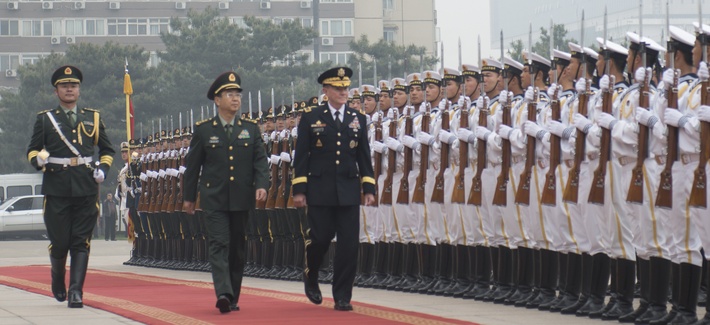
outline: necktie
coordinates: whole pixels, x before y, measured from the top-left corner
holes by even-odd
[[[337,128],[340,129],[341,125],[340,114],[339,110],[336,110],[335,114],[335,123]]]
[[[231,124],[227,124],[226,126],[225,124],[225,129],[228,139],[231,139],[232,130],[232,126]]]
[[[72,111],[67,111],[67,115],[68,115],[72,128],[74,126],[76,122],[75,121],[74,112]]]

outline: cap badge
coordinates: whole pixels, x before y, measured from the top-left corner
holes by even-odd
[[[69,75],[73,74],[72,73],[72,69],[69,67],[68,67],[64,70],[64,74]]]
[[[236,81],[236,78],[234,74],[233,73],[229,75],[229,81],[232,82]]]
[[[342,68],[341,67],[338,71],[338,77],[343,78],[345,75],[345,70]]]

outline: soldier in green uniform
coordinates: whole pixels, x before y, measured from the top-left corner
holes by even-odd
[[[38,114],[30,143],[27,150],[27,157],[32,166],[44,172],[42,192],[45,196],[44,209],[44,220],[50,242],[49,249],[51,265],[52,289],[55,298],[62,303],[68,298],[68,308],[83,308],[83,286],[88,264],[90,242],[98,214],[98,199],[99,185],[104,179],[113,161],[114,150],[105,132],[105,127],[98,111],[88,108],[79,108],[77,102],[80,95],[80,84],[83,78],[80,70],[72,66],[63,66],[56,70],[50,78],[60,104],[54,109],[43,111]],[[65,267],[68,252],[71,254],[70,283],[68,295],[65,284]],[[99,160],[96,168],[92,165],[95,145],[99,148]]]
[[[235,72],[226,72],[217,77],[209,89],[207,96],[218,108],[218,116],[195,123],[193,134],[186,160],[183,212],[194,215],[199,177],[200,181],[200,204],[203,211],[208,237],[209,257],[217,300],[216,307],[223,313],[239,310],[238,304],[245,261],[245,233],[249,210],[255,207],[255,201],[262,201],[266,199],[266,189],[269,183],[268,167],[266,163],[266,155],[258,126],[251,120],[235,118],[241,106],[241,80]]]

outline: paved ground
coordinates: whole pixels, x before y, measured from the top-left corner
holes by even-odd
[[[511,325],[520,324],[533,325],[602,324],[603,322],[563,315],[480,302],[469,300],[404,293],[373,289],[355,288],[353,301],[374,304],[398,309],[414,311],[489,325]],[[81,309],[68,309],[65,303],[58,303],[52,298],[0,285],[0,324],[8,325],[13,324],[100,324],[104,325],[123,324],[139,324],[133,321],[105,311],[88,307]],[[125,241],[106,242],[102,240],[94,240],[92,246],[89,268],[121,272],[129,272],[173,278],[211,282],[211,274],[202,272],[178,271],[129,266],[125,266],[121,263],[128,259],[130,247]],[[48,241],[0,241],[0,266],[7,266],[49,264],[47,253]],[[297,293],[303,293],[303,288],[301,282],[292,282],[249,278],[245,278],[243,286]],[[330,285],[320,285],[324,295],[329,297]],[[212,309],[212,302],[207,302],[204,307]],[[701,317],[704,312],[701,307],[699,311]]]

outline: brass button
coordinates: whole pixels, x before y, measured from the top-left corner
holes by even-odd
[[[339,160],[337,160],[335,161],[336,165],[339,165],[340,161],[339,163]]]
[[[234,158],[235,157],[231,156],[230,155],[229,160],[233,160]]]
[[[337,136],[341,136],[341,133],[339,132],[338,131]]]
[[[212,148],[215,148],[215,145],[213,143]]]
[[[340,146],[342,144],[340,143],[342,142],[338,141],[337,140],[336,145]]]
[[[78,141],[76,140],[72,140],[73,143],[76,143]]]
[[[234,181],[234,177],[232,175],[230,178],[230,181]]]
[[[233,150],[233,146],[229,146],[229,150]]]
[[[338,151],[340,150],[336,151],[336,155],[340,155],[340,151]]]
[[[230,170],[234,170],[234,166],[230,166]]]
[[[245,147],[248,146],[248,143],[245,143],[244,145]]]
[[[72,133],[76,133],[76,130],[74,129],[72,129]]]

